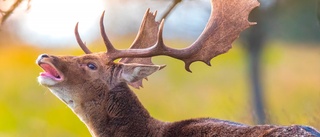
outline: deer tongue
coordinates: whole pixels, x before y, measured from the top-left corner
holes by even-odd
[[[61,78],[61,77],[57,71],[54,67],[48,64],[40,64],[40,67],[46,72],[41,72],[40,75],[41,76],[49,77],[52,78],[56,80],[60,80]]]

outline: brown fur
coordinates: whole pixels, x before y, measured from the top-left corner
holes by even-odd
[[[239,137],[274,136],[320,136],[319,132],[310,127],[300,126],[274,126],[270,125],[252,126],[222,120],[206,118],[194,119],[186,120],[172,123],[159,121],[151,117],[148,112],[139,101],[135,94],[130,89],[125,81],[121,80],[120,75],[124,69],[123,64],[109,63],[104,59],[105,54],[101,53],[96,53],[77,57],[71,56],[39,56],[38,60],[38,64],[44,63],[51,64],[59,73],[64,79],[52,85],[45,85],[48,83],[39,80],[40,83],[46,86],[59,98],[64,101],[87,126],[92,136],[101,137],[140,137],[144,136],[153,137],[198,137],[231,136]],[[97,70],[90,70],[87,66],[88,61],[97,65]],[[137,79],[142,79],[142,76]]]
[[[278,126],[268,125],[252,126],[216,119],[204,118],[185,120],[177,122],[163,122],[152,118],[148,112],[139,101],[135,94],[131,91],[127,84],[139,88],[142,84],[141,80],[164,67],[164,66],[153,65],[151,61],[151,56],[164,55],[179,59],[185,62],[185,70],[192,71],[188,68],[192,62],[201,61],[209,65],[212,58],[220,54],[227,52],[231,47],[231,43],[239,36],[240,32],[244,30],[255,23],[249,22],[248,18],[250,11],[259,5],[258,0],[211,0],[212,10],[209,20],[203,32],[193,44],[183,49],[174,49],[166,46],[163,42],[162,36],[163,22],[159,22],[155,21],[156,13],[147,11],[142,22],[141,27],[137,36],[130,49],[126,50],[116,50],[112,45],[104,31],[100,31],[107,47],[107,53],[97,53],[89,54],[91,52],[82,41],[78,32],[78,23],[75,29],[76,38],[80,46],[87,54],[79,57],[71,56],[60,56],[40,55],[37,61],[38,65],[45,70],[38,78],[39,83],[49,88],[51,92],[68,105],[71,109],[87,126],[92,136],[99,137],[211,137],[226,136],[231,137],[282,136],[320,136],[320,133],[311,127],[301,126]],[[100,18],[100,29],[104,30],[103,20],[104,14]],[[113,62],[113,60],[122,58],[118,64]]]

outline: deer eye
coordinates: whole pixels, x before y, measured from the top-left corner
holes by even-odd
[[[92,63],[88,63],[87,66],[89,68],[92,70],[96,70],[97,69],[96,65]]]

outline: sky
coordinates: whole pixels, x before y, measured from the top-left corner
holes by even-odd
[[[105,25],[107,33],[111,38],[123,35],[134,34],[136,33],[140,25],[141,20],[147,8],[151,8],[151,11],[158,10],[158,16],[162,14],[167,7],[171,4],[171,0],[163,2],[152,0],[130,0],[132,1],[122,0],[115,1],[107,0],[97,0],[93,2],[86,0],[32,0],[30,9],[27,10],[27,2],[22,3],[20,7],[14,12],[4,26],[14,23],[15,27],[8,27],[9,31],[16,33],[23,41],[32,45],[40,46],[59,47],[63,47],[67,45],[76,45],[74,34],[74,28],[76,23],[79,22],[79,32],[83,40],[89,44],[100,37],[99,26],[99,19],[103,11],[106,10],[105,19]],[[186,38],[195,37],[194,39],[200,34],[206,23],[210,12],[210,0],[200,0],[198,1],[183,1],[180,5],[179,4],[166,21],[164,31],[164,37],[168,38],[172,37],[177,38]]]

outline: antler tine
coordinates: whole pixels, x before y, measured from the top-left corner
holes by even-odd
[[[100,32],[105,44],[106,48],[107,48],[107,52],[112,52],[116,50],[111,43],[107,35],[106,34],[104,25],[103,20],[104,22],[104,17],[105,11],[103,11],[103,12],[100,19]]]
[[[159,30],[157,34],[157,41],[156,46],[164,48],[166,47],[163,41],[163,31],[164,23],[165,19],[162,19],[159,26]]]
[[[161,53],[165,51],[162,38],[162,32],[164,21],[160,23],[156,21],[155,22],[155,17],[157,13],[157,12],[152,13],[148,8],[143,18],[143,20],[136,38],[132,44],[130,49],[120,50],[114,49],[113,45],[112,47],[111,47],[114,52],[109,52],[109,48],[107,54],[110,56],[108,56],[111,61],[115,60],[119,58],[146,58],[159,55],[164,55]],[[163,26],[159,27],[159,24]],[[145,61],[140,61],[144,63],[145,63]],[[102,33],[104,33],[101,28]],[[148,61],[147,62],[152,62],[150,61],[152,60]]]
[[[163,38],[163,34],[164,20],[166,19],[162,19],[159,27],[159,31],[157,35],[157,42],[155,46],[159,49],[162,49],[162,51],[166,51],[166,53],[161,53],[164,55],[166,55],[180,60],[184,61],[185,65],[185,69],[189,72],[192,72],[189,67],[190,65],[192,63],[185,60],[184,59],[186,58],[191,54],[197,50],[190,50],[190,52],[185,49],[180,49],[182,50],[175,49],[168,47],[164,44]]]
[[[75,33],[75,36],[78,43],[82,50],[87,54],[91,54],[92,53],[87,47],[85,43],[81,40],[78,30],[78,26],[79,22],[78,21],[75,27],[75,31],[74,29]]]
[[[164,20],[166,19],[162,19],[159,26],[159,30],[157,36],[157,41],[156,46],[155,44],[153,48],[155,51],[156,55],[163,55],[170,56],[170,57],[184,61],[185,65],[185,69],[189,72],[192,72],[189,67],[192,62],[191,62],[188,60],[186,60],[196,52],[201,49],[201,46],[200,46],[195,47],[194,45],[193,48],[190,48],[191,46],[188,48],[180,49],[176,49],[169,47],[164,44],[163,36]]]

